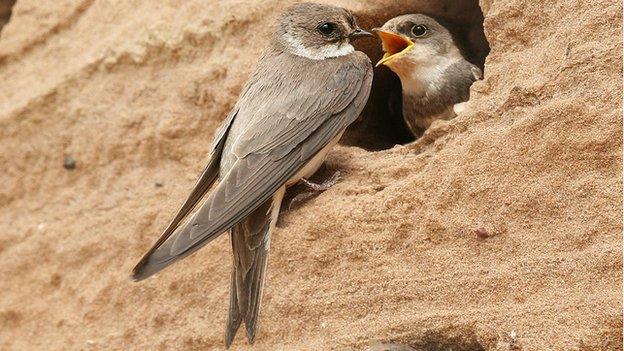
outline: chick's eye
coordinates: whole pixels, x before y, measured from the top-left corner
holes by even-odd
[[[416,37],[420,37],[426,34],[428,29],[427,28],[426,26],[422,25],[414,25],[416,26],[412,27],[412,32]]]
[[[326,36],[331,35],[336,29],[336,25],[333,23],[329,22],[321,24],[317,28],[318,32]]]

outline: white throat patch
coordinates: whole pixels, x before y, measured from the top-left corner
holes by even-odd
[[[348,43],[342,43],[328,44],[321,48],[306,48],[300,40],[290,35],[286,34],[285,36],[286,42],[290,48],[292,54],[314,60],[322,60],[328,58],[333,58],[343,56],[345,56],[354,52],[354,47]]]
[[[446,73],[447,69],[454,64],[463,59],[460,52],[457,48],[453,48],[445,55],[440,55],[429,47],[424,46],[412,49],[412,51],[394,60],[389,61],[389,67],[400,77],[403,89],[403,91],[410,94],[419,95],[437,91],[441,89],[442,79]]]
[[[417,95],[426,94],[440,90],[442,88],[441,84],[443,83],[441,79],[445,74],[446,69],[457,62],[458,58],[438,57],[424,64],[418,64],[414,65],[406,62],[397,62],[393,69],[397,74],[401,80],[403,90],[405,93]],[[401,64],[405,65],[402,68]]]

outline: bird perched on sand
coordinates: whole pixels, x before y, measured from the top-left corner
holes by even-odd
[[[437,119],[451,119],[462,110],[469,97],[469,89],[473,82],[482,78],[482,71],[464,58],[448,29],[431,17],[421,14],[408,14],[391,19],[380,28],[373,29],[382,40],[382,46],[385,53],[377,65],[386,65],[399,76],[402,84],[403,96],[403,118],[412,132],[416,137],[423,132]]]
[[[229,348],[241,323],[245,323],[248,340],[253,343],[255,337],[271,234],[275,226],[285,188],[313,174],[346,129],[360,114],[369,96],[372,80],[372,66],[368,57],[350,44],[351,39],[372,34],[359,28],[352,14],[347,9],[303,2],[288,8],[279,20],[271,40],[260,58],[255,70],[243,88],[236,104],[216,133],[209,161],[189,197],[159,239],[135,267],[131,276],[136,280],[142,280],[196,251],[226,231],[230,230],[233,253],[233,267],[230,286],[230,303],[225,342]],[[189,214],[204,196],[205,201],[195,213]],[[218,182],[213,189],[208,190],[218,177]]]

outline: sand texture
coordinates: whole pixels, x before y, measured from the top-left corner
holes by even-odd
[[[236,350],[363,350],[380,342],[405,343],[420,351],[532,350],[621,350],[622,338],[622,2],[610,0],[482,0],[485,34],[491,50],[487,58],[476,3],[469,1],[326,0],[352,9],[367,29],[399,13],[421,11],[444,16],[460,26],[474,61],[485,60],[485,79],[473,85],[467,110],[452,121],[437,123],[417,142],[393,146],[406,140],[388,103],[399,82],[386,68],[377,68],[373,96],[364,116],[331,153],[321,176],[340,169],[343,179],[326,192],[285,210],[274,233],[257,341],[250,347],[240,332],[232,348]],[[224,235],[188,259],[141,283],[130,282],[129,271],[167,224],[192,187],[205,162],[215,128],[227,114],[267,40],[275,17],[292,0],[228,1],[198,0],[17,0],[0,40],[0,350],[222,350],[231,262],[229,238]],[[359,45],[376,61],[381,55],[377,41],[368,38]],[[77,161],[73,170],[63,168],[66,155]]]

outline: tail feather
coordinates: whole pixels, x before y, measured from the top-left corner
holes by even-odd
[[[229,348],[231,345],[243,319],[238,306],[236,290],[236,272],[234,269],[231,274],[230,295],[230,304],[227,322],[225,341],[226,348]]]
[[[231,238],[234,257],[230,288],[230,304],[226,328],[225,343],[228,348],[231,344],[241,324],[245,323],[247,337],[250,343],[254,342],[257,328],[266,268],[269,253],[270,237],[279,213],[283,190],[279,190],[275,196],[257,209],[243,221],[231,228]]]

